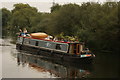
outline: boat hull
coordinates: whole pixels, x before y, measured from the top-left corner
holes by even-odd
[[[42,58],[51,60],[64,61],[78,63],[91,63],[93,61],[93,57],[86,57],[82,58],[79,56],[74,55],[70,55],[67,53],[56,51],[51,50],[38,47],[28,45],[16,44],[16,49],[26,51],[29,53],[27,54],[40,55]]]

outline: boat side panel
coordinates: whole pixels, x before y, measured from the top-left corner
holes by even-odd
[[[92,60],[91,56],[90,58],[81,58],[78,56],[74,55],[70,55],[67,53],[56,51],[51,50],[43,48],[35,47],[27,45],[24,45],[18,44],[16,45],[17,49],[27,51],[32,54],[37,55],[43,56],[43,57],[51,59],[60,60],[71,62],[80,62],[85,61],[83,62],[88,61]]]

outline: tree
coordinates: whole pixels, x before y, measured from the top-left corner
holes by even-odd
[[[0,27],[2,27],[2,10],[0,8]]]
[[[57,11],[62,7],[58,4],[56,4],[51,7],[51,12]]]
[[[55,13],[54,14],[51,21],[53,22],[50,22],[55,24],[52,24],[52,28],[55,30],[53,30],[56,35],[61,33],[62,32],[63,32],[67,35],[74,35],[75,30],[76,32],[76,27],[79,23],[78,24],[79,20],[79,17],[77,16],[79,13],[78,14],[79,10],[79,6],[75,4],[68,4],[64,5]]]
[[[11,12],[5,8],[2,8],[2,23],[3,29],[10,24],[11,14]]]
[[[32,23],[33,19],[35,19],[35,18],[37,14],[37,9],[28,5],[29,4],[25,4],[19,3],[21,4],[15,4],[14,7],[15,7],[12,11],[13,16],[12,17],[12,26],[15,26],[21,28],[25,28],[23,27],[29,28],[33,26],[31,23]]]
[[[0,8],[0,39],[2,36],[2,10]]]

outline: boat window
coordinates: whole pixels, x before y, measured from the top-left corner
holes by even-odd
[[[56,44],[52,42],[50,47],[51,49],[55,49],[56,45]]]
[[[29,44],[29,39],[28,38],[24,38],[24,44]]]
[[[67,51],[68,49],[68,44],[62,44],[61,47],[63,51]]]
[[[45,42],[45,46],[46,48],[55,49],[55,45],[56,46],[53,42]]]
[[[36,42],[35,40],[31,39],[30,42],[30,44],[35,46]]]
[[[43,42],[41,41],[40,40],[38,46],[41,47],[43,47]]]
[[[56,44],[56,49],[61,50],[61,44]]]
[[[38,46],[41,47],[46,47],[46,42],[44,41],[39,41],[39,42]]]
[[[51,43],[49,42],[47,42],[46,45],[47,48],[50,48],[51,47]]]
[[[38,44],[39,47],[43,47],[53,49],[55,49],[55,43],[46,41],[42,41],[40,40]]]
[[[67,51],[68,49],[68,44],[56,44],[56,49],[58,50]]]

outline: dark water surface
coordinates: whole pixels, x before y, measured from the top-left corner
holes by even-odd
[[[9,42],[13,41],[10,39],[0,39],[3,41],[0,45],[1,48],[2,46],[2,53],[0,53],[0,58],[2,55],[2,77],[5,78],[58,78],[60,77],[65,78],[69,77],[68,78],[72,77],[73,78],[83,78],[81,77],[90,78],[118,78],[120,75],[120,63],[119,65],[120,60],[118,55],[114,53],[94,53],[96,54],[96,58],[94,59],[94,63],[92,64],[76,64],[71,63],[71,64],[63,62],[50,61],[41,59],[41,57],[40,56],[36,56],[31,54],[27,54],[26,52],[16,50],[16,45]]]

